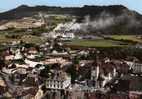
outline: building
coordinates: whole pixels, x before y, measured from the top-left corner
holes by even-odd
[[[142,92],[132,91],[130,91],[129,94],[129,99],[142,99]]]
[[[65,89],[69,87],[71,83],[71,79],[68,75],[67,77],[67,74],[62,72],[58,72],[54,74],[54,77],[52,77],[46,80],[46,88],[49,89],[59,89],[57,90]]]
[[[140,63],[138,63],[126,61],[126,62],[129,66],[129,67],[132,71],[132,73],[137,74],[141,74],[142,72],[142,64]]]
[[[142,64],[138,63],[134,63],[132,67],[133,73],[142,73]]]

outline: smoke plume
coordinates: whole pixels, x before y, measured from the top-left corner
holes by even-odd
[[[107,29],[107,28],[120,23],[125,23],[126,27],[130,28],[132,27],[136,27],[140,26],[141,22],[139,22],[136,18],[134,13],[131,13],[124,10],[121,15],[117,16],[115,16],[111,14],[104,11],[105,12],[103,12],[95,18],[93,19],[89,17],[91,16],[87,15],[85,16],[83,21],[81,23],[77,23],[76,20],[74,20],[71,22],[69,22],[64,24],[60,24],[53,30],[55,31],[59,30],[63,30],[63,29],[67,31],[70,30],[78,31],[82,31],[86,32],[100,30]]]

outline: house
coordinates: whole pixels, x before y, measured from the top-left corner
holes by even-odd
[[[142,64],[140,63],[138,63],[126,61],[126,62],[129,66],[132,71],[132,73],[137,74],[142,74]]]
[[[9,61],[9,60],[13,60],[14,59],[14,55],[13,54],[10,50],[7,50],[3,52],[4,60]]]
[[[18,60],[23,59],[23,56],[21,52],[20,53],[20,49],[17,49],[14,57],[14,60]]]
[[[9,61],[10,60],[14,60],[14,55],[5,55],[5,56],[4,60]]]
[[[26,64],[30,67],[33,67],[33,69],[36,65],[41,64],[42,65],[44,63],[40,62],[32,61],[28,59],[26,59],[24,60]]]
[[[65,64],[69,62],[67,60],[62,58],[63,57],[58,57],[56,58],[50,58],[45,60],[44,63],[45,64],[58,64],[56,63],[61,64]]]
[[[35,47],[31,47],[28,49],[28,53],[33,54],[37,54],[38,52],[36,48]]]
[[[7,88],[7,86],[5,82],[1,76],[0,79],[0,95],[4,94],[7,90],[6,86]]]
[[[141,92],[142,90],[142,86],[141,81],[142,83],[142,77],[137,76],[125,75],[119,79],[117,84],[115,86],[117,91],[124,92],[137,91]]]
[[[130,91],[129,94],[129,99],[142,99],[142,92],[136,91]]]
[[[40,85],[36,94],[34,97],[34,99],[42,99],[42,98],[44,94],[44,93],[42,89],[42,85]]]
[[[11,81],[15,84],[22,84],[22,82],[25,78],[27,76],[27,72],[25,68],[16,68],[18,69],[14,69],[11,71],[11,75],[10,78],[11,76]]]
[[[34,74],[30,73],[29,73],[23,81],[24,86],[27,87],[36,86],[37,88],[38,84],[38,76]]]
[[[75,38],[75,36],[73,32],[69,31],[63,32],[65,31],[57,31],[55,32],[50,32],[48,35],[48,37],[53,38],[61,37],[63,41],[64,40],[69,40]]]
[[[138,63],[134,63],[132,67],[133,73],[136,73],[141,74],[142,72],[142,64]]]

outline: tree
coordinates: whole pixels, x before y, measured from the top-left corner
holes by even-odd
[[[40,76],[42,77],[49,78],[50,66],[46,65],[44,67],[46,68],[40,71]]]

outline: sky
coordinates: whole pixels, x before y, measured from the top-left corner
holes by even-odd
[[[85,5],[117,5],[121,4],[127,7],[132,10],[134,10],[142,14],[142,0],[0,0],[0,12],[8,11],[9,10],[17,7],[24,4],[25,5],[33,6],[38,5],[56,6],[69,7],[80,6],[78,7]]]

